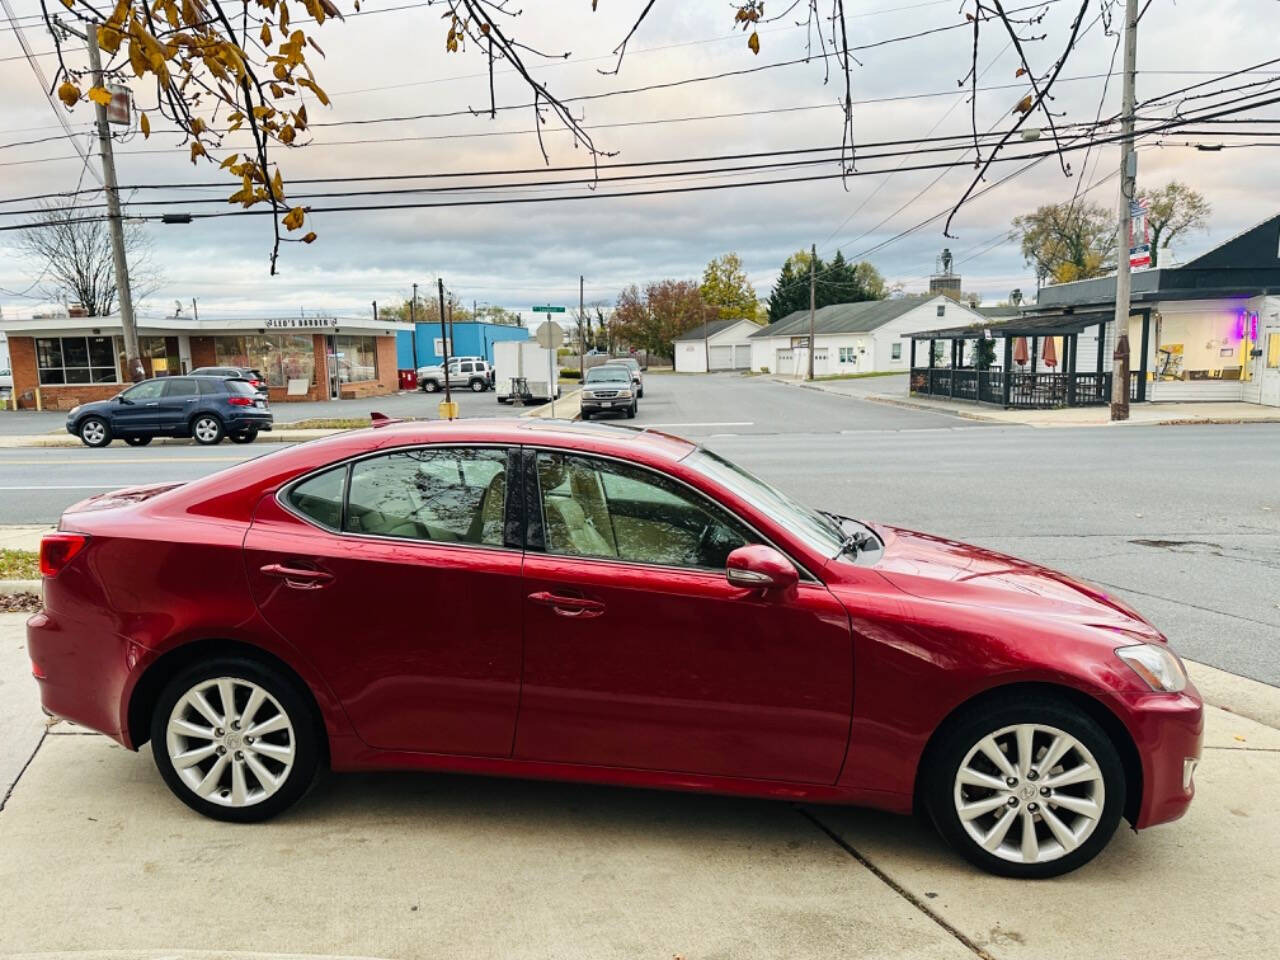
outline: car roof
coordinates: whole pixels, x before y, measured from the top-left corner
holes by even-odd
[[[598,452],[645,451],[662,459],[680,460],[695,448],[694,444],[683,438],[656,430],[601,423],[537,418],[474,418],[454,421],[415,421],[393,422],[381,427],[370,428],[377,434],[394,439],[395,445],[417,443],[492,442],[530,445],[545,444]]]

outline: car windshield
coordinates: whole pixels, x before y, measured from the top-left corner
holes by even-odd
[[[630,382],[630,373],[625,367],[617,366],[599,366],[588,371],[586,383],[603,382]]]
[[[727,488],[759,510],[780,522],[812,549],[827,557],[835,557],[841,550],[845,538],[834,524],[816,511],[797,502],[740,467],[702,447],[698,447],[685,458],[684,462],[708,478]]]

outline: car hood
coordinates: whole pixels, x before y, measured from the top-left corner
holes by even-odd
[[[114,402],[114,398],[111,399],[85,402],[77,405],[74,409],[74,413],[77,417],[87,412],[106,413],[119,408]],[[68,411],[69,416],[73,411]]]
[[[1034,613],[1140,633],[1155,639],[1164,639],[1140,614],[1107,590],[1043,566],[969,544],[893,527],[875,526],[886,545],[876,570],[898,589],[920,598],[956,604],[1005,609],[1015,613]]]

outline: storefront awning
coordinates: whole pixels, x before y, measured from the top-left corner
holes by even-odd
[[[1076,313],[1055,313],[1011,318],[1004,321],[955,327],[938,328],[907,334],[914,340],[976,339],[985,337],[989,330],[991,338],[1002,338],[1024,336],[1061,336],[1077,334],[1090,327],[1114,320],[1114,311],[1089,311]]]

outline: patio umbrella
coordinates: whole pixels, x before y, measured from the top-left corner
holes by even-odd
[[[1055,338],[1051,336],[1044,339],[1043,359],[1046,367],[1055,368],[1058,362],[1056,354],[1055,342]]]
[[[1018,337],[1015,341],[1013,349],[1013,359],[1016,364],[1020,366],[1027,365],[1029,358],[1029,353],[1027,341],[1025,337]]]

